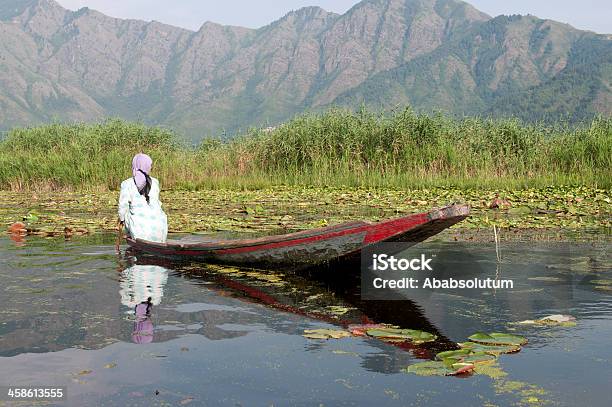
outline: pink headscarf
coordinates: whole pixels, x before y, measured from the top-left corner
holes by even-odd
[[[137,186],[138,190],[142,190],[146,184],[146,176],[142,172],[149,174],[151,170],[153,161],[152,161],[151,157],[143,153],[139,153],[134,156],[132,163],[132,169],[133,177]]]

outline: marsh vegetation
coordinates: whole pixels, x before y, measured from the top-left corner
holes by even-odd
[[[12,130],[0,144],[0,189],[115,189],[129,174],[129,164],[133,153],[145,151],[155,159],[155,175],[163,180],[163,187],[173,189],[255,189],[278,185],[403,188],[416,187],[496,187],[519,188],[555,185],[585,185],[609,188],[612,177],[612,118],[598,118],[577,128],[564,125],[524,124],[517,120],[485,120],[477,118],[453,119],[439,115],[417,114],[409,109],[386,115],[364,111],[331,110],[324,113],[302,115],[274,129],[252,129],[242,136],[229,140],[205,137],[198,146],[189,146],[170,130],[116,120],[93,124],[60,124]]]

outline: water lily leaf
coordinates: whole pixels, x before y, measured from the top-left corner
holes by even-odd
[[[522,215],[529,214],[533,211],[532,210],[530,207],[526,206],[519,206],[517,207],[513,207],[508,210],[508,213],[514,215]]]
[[[39,217],[35,214],[33,213],[29,213],[29,214],[23,217],[23,221],[27,222],[28,224],[32,224],[37,222],[39,221]]]
[[[436,359],[441,360],[443,360],[447,358],[453,358],[466,356],[473,352],[469,349],[458,349],[460,350],[455,350],[439,352],[440,353],[436,354]]]
[[[555,314],[553,315],[546,316],[538,320],[547,323],[561,323],[572,322],[576,320],[576,318],[570,315]]]
[[[477,333],[467,338],[473,342],[484,344],[497,345],[523,345],[529,341],[524,337],[516,335],[504,333],[492,333],[488,334],[480,332]]]
[[[415,363],[402,370],[403,372],[416,374],[422,376],[446,376],[466,373],[474,369],[474,365],[459,363],[450,366],[442,361],[426,361],[428,362]]]
[[[473,364],[485,363],[497,360],[497,356],[481,351],[474,351],[473,349],[465,348],[458,350],[441,352],[436,355],[436,358],[442,361],[449,366],[456,368],[456,364],[460,363]]]
[[[460,362],[452,364],[452,369],[455,371],[449,374],[450,375],[455,375],[464,374],[472,371],[475,369],[475,365],[471,363],[463,362]]]
[[[349,332],[343,330],[325,329],[308,329],[304,331],[304,337],[311,339],[338,339],[351,336]]]
[[[462,358],[461,362],[473,364],[477,364],[491,362],[497,360],[497,356],[482,351],[480,352],[475,352]]]
[[[411,339],[414,344],[420,344],[428,342],[435,341],[437,338],[437,336],[427,332],[416,330],[414,331],[413,331],[411,335]]]
[[[554,314],[556,315],[551,315],[535,320],[526,320],[518,322],[518,324],[525,325],[558,325],[571,326],[575,325],[576,318],[570,315]]]
[[[504,354],[519,352],[522,348],[518,345],[489,345],[472,342],[466,342],[458,344],[463,348],[469,349],[475,352],[484,352],[493,355],[497,355]]]
[[[381,328],[367,329],[366,331],[367,335],[377,338],[407,338],[407,335],[403,329],[386,327]]]
[[[350,308],[342,306],[337,306],[333,305],[335,306],[328,306],[327,309],[331,314],[338,315],[340,316],[345,314],[351,310],[353,308]]]
[[[454,371],[450,368],[447,365],[440,361],[428,361],[426,362],[416,363],[411,365],[401,371],[408,373],[413,373],[422,376],[444,376]]]
[[[398,328],[399,327],[386,324],[353,324],[348,326],[348,331],[352,334],[356,336],[367,336],[367,330],[372,329]]]
[[[367,335],[373,337],[388,341],[410,341],[417,344],[434,341],[438,336],[422,331],[409,329],[391,328],[379,328],[377,329],[369,329],[366,331]]]

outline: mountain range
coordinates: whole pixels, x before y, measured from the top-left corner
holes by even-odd
[[[579,30],[567,24],[522,15],[492,17],[459,0],[363,0],[341,16],[313,6],[293,11],[259,30],[205,22],[197,32],[160,23],[113,18],[85,7],[77,11],[66,10],[53,0],[0,0],[0,129],[57,121],[92,121],[111,116],[171,127],[195,140],[207,135],[231,134],[246,127],[274,125],[304,111],[318,111],[334,106],[358,107],[364,105],[378,110],[407,105],[423,111],[440,111],[454,115],[517,116],[525,120],[587,120],[595,114],[611,115],[612,109],[612,36]]]

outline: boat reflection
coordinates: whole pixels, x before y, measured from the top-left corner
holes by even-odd
[[[422,309],[413,301],[403,298],[391,299],[384,301],[361,301],[359,286],[354,280],[345,278],[340,274],[337,279],[329,278],[330,274],[324,279],[316,273],[306,276],[302,274],[282,273],[283,286],[267,284],[265,279],[261,280],[240,277],[240,271],[234,275],[218,271],[218,266],[199,264],[173,263],[171,260],[139,255],[137,260],[139,264],[156,265],[171,269],[185,278],[205,282],[205,287],[225,296],[229,295],[242,301],[260,303],[277,310],[336,325],[345,329],[351,324],[374,323],[387,323],[407,328],[424,330],[439,336],[437,341],[419,346],[415,346],[408,342],[394,344],[398,349],[409,351],[418,358],[428,358],[440,351],[458,348],[456,343],[448,339],[441,330],[427,319]],[[328,311],[335,308],[346,308],[347,312],[340,315]],[[374,341],[373,346],[389,349],[387,345],[379,341]],[[253,269],[234,269],[243,270],[248,274],[257,275],[261,273]],[[262,275],[274,275],[274,271],[261,271]],[[387,366],[382,371],[394,370],[393,367]]]
[[[588,247],[554,243],[533,245],[527,249],[522,245],[504,245],[503,264],[495,262],[495,246],[490,244],[433,243],[421,246],[418,250],[436,250],[440,265],[432,276],[440,279],[459,278],[467,279],[504,278],[514,281],[514,289],[451,289],[447,290],[421,289],[410,291],[394,290],[386,292],[384,299],[366,300],[361,296],[359,267],[351,269],[316,269],[294,273],[288,270],[281,272],[246,269],[236,273],[228,272],[231,268],[201,264],[175,263],[154,257],[140,256],[138,263],[164,265],[183,277],[203,282],[207,288],[230,295],[243,301],[262,303],[272,308],[345,327],[353,323],[387,323],[406,328],[425,330],[438,336],[438,341],[415,348],[406,343],[399,345],[425,357],[437,351],[457,348],[457,344],[477,331],[494,332],[509,330],[511,322],[537,318],[554,313],[573,314],[580,319],[576,306],[593,302],[593,285],[589,282],[600,277],[609,264],[606,247]],[[278,276],[283,282],[282,286],[266,283],[266,278],[250,279],[247,275]],[[349,309],[340,315],[328,312],[330,308]],[[545,339],[537,338],[532,341],[532,346]],[[578,267],[584,263],[584,270]]]

